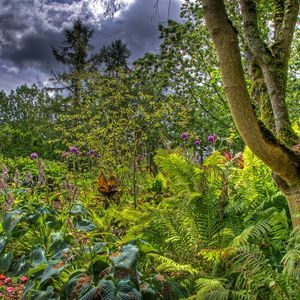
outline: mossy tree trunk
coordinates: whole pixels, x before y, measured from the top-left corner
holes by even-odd
[[[274,0],[273,5],[274,10],[273,21],[274,34],[272,44],[268,45],[261,36],[258,24],[256,1],[252,0],[239,0],[243,22],[243,38],[250,53],[249,57],[252,68],[248,69],[253,87],[257,86],[257,81],[263,87],[261,96],[255,99],[251,98],[245,79],[245,71],[242,64],[241,55],[238,39],[238,34],[227,14],[223,0],[202,0],[205,21],[216,48],[222,76],[222,80],[227,100],[234,120],[240,135],[253,152],[273,170],[275,181],[286,196],[292,217],[292,222],[294,227],[300,224],[300,219],[297,215],[300,211],[300,160],[299,153],[293,150],[293,146],[299,142],[298,138],[292,129],[285,101],[288,72],[288,64],[292,40],[299,9],[299,0]],[[258,101],[265,101],[259,105],[261,111],[259,115],[251,103]],[[257,70],[253,77],[253,65]],[[268,120],[263,120],[264,116],[268,116]]]

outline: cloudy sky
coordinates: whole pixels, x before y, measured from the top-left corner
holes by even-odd
[[[157,0],[113,0],[117,1],[123,1],[123,5],[112,18],[104,18],[104,8],[110,0],[0,0],[0,88],[8,92],[21,84],[26,83],[30,85],[37,82],[45,83],[52,69],[56,70],[60,67],[54,59],[51,50],[51,45],[59,48],[64,40],[63,28],[70,27],[74,19],[80,18],[94,28],[95,32],[91,43],[98,49],[116,39],[121,39],[127,43],[129,49],[133,52],[132,60],[142,56],[145,52],[157,50],[160,42],[157,28],[160,23],[165,23],[168,17],[175,20],[179,20],[180,5],[184,0],[173,0],[169,9],[169,0],[159,0],[159,8],[155,7]]]

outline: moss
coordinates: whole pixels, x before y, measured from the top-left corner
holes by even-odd
[[[280,138],[280,134],[279,136],[275,136],[273,132],[268,128],[262,120],[258,120],[259,125],[264,136],[267,141],[278,146],[279,147],[281,147],[283,151],[285,151],[293,160],[293,158],[298,160],[300,156],[300,155],[296,155],[294,151],[290,147],[296,143],[290,144],[286,143],[287,137],[285,134],[284,139]]]
[[[263,133],[265,138],[270,142],[273,144],[278,144],[280,143],[276,136],[274,134],[266,125],[263,120],[258,120],[259,125]]]

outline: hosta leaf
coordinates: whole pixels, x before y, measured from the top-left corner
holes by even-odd
[[[107,243],[100,242],[96,243],[93,247],[93,251],[97,254],[103,253],[103,248],[106,244]]]
[[[86,214],[86,210],[85,209],[82,205],[78,204],[75,205],[74,204],[70,210],[70,213],[74,215],[84,215]]]
[[[101,256],[97,255],[92,261],[90,267],[90,269],[92,269],[94,273],[99,274],[104,270],[108,268],[109,266],[109,264],[106,256]]]
[[[46,291],[36,290],[31,290],[30,293],[29,299],[40,300],[57,300],[57,298],[54,298],[54,288],[52,286],[48,286]]]
[[[60,230],[63,225],[63,222],[52,216],[49,216],[46,221],[46,225],[50,228],[54,229],[55,230]]]
[[[112,259],[113,264],[116,268],[129,269],[133,269],[136,267],[138,258],[138,253],[139,251],[137,247],[131,244],[123,246],[122,251],[123,252],[119,255],[114,257],[110,257],[111,261]]]
[[[15,276],[17,276],[21,274],[25,274],[27,271],[30,265],[25,261],[25,256],[22,256],[22,257],[15,261],[16,262],[12,265],[11,270]]]
[[[141,291],[143,300],[157,300],[158,297],[154,289],[152,288],[147,284],[143,284],[141,287]]]
[[[115,300],[142,300],[142,295],[139,291],[138,292],[134,286],[133,288],[131,281],[127,280],[120,280],[116,286],[117,292],[115,296]]]
[[[52,261],[46,268],[43,273],[40,280],[40,283],[42,283],[57,276],[58,275],[63,271],[66,266],[66,265],[64,262],[60,261]]]
[[[86,219],[81,219],[83,220],[79,220],[75,221],[75,225],[78,230],[80,231],[89,232],[95,229],[96,227],[95,225],[88,220]]]
[[[103,299],[98,297],[100,292],[98,287],[94,287],[92,288],[86,293],[77,300],[88,300],[101,299],[101,300]]]
[[[72,291],[72,290],[78,281],[83,275],[84,277],[84,271],[86,270],[82,270],[78,271],[78,270],[71,274],[70,273],[69,279],[64,288],[64,292],[68,300],[69,299],[70,299]]]
[[[9,252],[4,254],[0,256],[0,272],[3,273],[7,272],[7,271],[11,265],[13,257],[13,253],[11,251]]]
[[[112,300],[114,299],[115,289],[114,283],[111,281],[105,280],[103,279],[99,281],[97,285],[99,287],[100,291],[101,300]]]
[[[30,256],[30,260],[33,267],[36,267],[40,265],[40,264],[44,264],[47,263],[47,260],[45,256],[45,252],[43,248],[35,248],[31,251]]]
[[[65,232],[56,232],[51,234],[51,241],[52,241],[49,248],[53,255],[57,254],[59,252],[64,249],[69,248],[70,245],[66,242]]]
[[[0,239],[0,254],[2,252],[5,247],[6,244],[8,239],[7,237],[4,237]]]
[[[93,287],[90,283],[86,283],[82,285],[80,291],[80,292],[77,298],[80,299],[90,291]]]
[[[3,218],[3,228],[7,237],[10,237],[13,230],[15,226],[19,223],[23,216],[22,216],[20,211],[18,210],[14,210],[16,211],[12,211],[5,214]]]

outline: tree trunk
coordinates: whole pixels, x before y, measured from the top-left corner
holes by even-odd
[[[290,189],[285,191],[284,194],[287,200],[291,217],[293,228],[294,228],[300,224],[300,186],[294,189]]]

